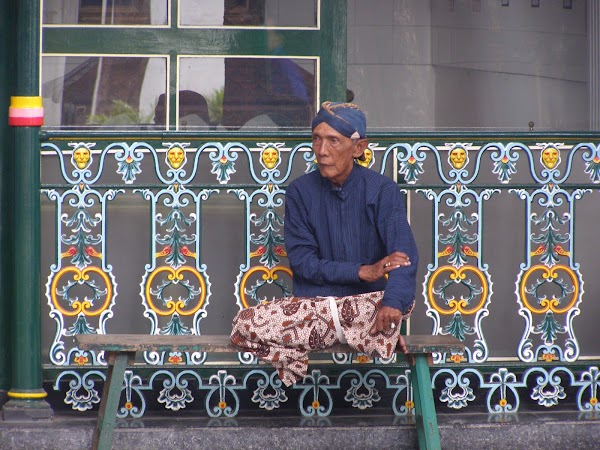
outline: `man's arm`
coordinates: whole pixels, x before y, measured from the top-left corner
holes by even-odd
[[[334,284],[351,284],[360,282],[358,275],[360,263],[350,262],[342,262],[326,260],[319,257],[318,247],[313,228],[308,221],[309,213],[296,186],[292,183],[286,192],[285,215],[285,223],[284,232],[286,247],[291,268],[295,276],[299,276],[317,285]]]
[[[369,265],[362,265],[359,270],[359,279],[366,282],[375,282],[396,268],[408,266],[411,264],[409,256],[404,253],[396,251],[373,264]]]
[[[418,254],[410,226],[407,221],[406,212],[400,191],[395,184],[381,194],[378,206],[377,224],[380,235],[384,240],[389,256],[389,261],[397,263],[395,267],[391,266],[381,308],[378,313],[372,333],[389,329],[392,323],[397,326],[402,319],[403,315],[408,314],[414,301],[416,289],[416,274],[418,262]],[[402,259],[390,257],[397,252],[401,252],[410,263],[402,263]],[[388,260],[384,258],[379,263],[387,264]]]
[[[362,265],[359,271],[359,276],[361,280],[370,282],[375,281],[382,277],[387,273],[402,267],[406,267],[412,265],[408,256],[401,252],[395,252],[372,265]],[[403,312],[399,308],[388,306],[382,306],[379,310],[374,324],[369,333],[374,335],[378,332],[390,330],[392,326],[399,326],[404,316]],[[403,346],[403,352],[406,353],[405,349]]]

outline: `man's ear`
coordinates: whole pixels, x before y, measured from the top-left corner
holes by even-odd
[[[368,140],[366,139],[358,139],[353,149],[353,158],[360,158],[363,154],[368,145]]]

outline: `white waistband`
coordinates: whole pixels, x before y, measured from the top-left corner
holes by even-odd
[[[334,297],[326,297],[329,301],[330,308],[337,336],[340,343],[344,344],[348,343],[346,339],[343,332],[340,321],[337,306]]]

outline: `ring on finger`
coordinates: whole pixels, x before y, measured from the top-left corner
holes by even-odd
[[[388,262],[384,264],[384,268],[390,267],[391,266],[391,262]]]
[[[396,327],[396,324],[393,322],[390,323],[390,328],[393,329],[397,328]]]

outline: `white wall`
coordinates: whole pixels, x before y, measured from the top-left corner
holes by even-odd
[[[506,8],[502,6],[500,0],[348,0],[348,88],[356,92],[355,101],[363,106],[367,112],[371,129],[458,128],[523,130],[531,120],[537,130],[588,130],[586,30],[585,0],[573,0],[573,9],[563,9],[563,0],[540,0],[540,7],[534,8],[528,0],[512,0]]]
[[[429,2],[420,0],[348,0],[348,78],[347,85],[355,94],[354,101],[363,107],[369,120],[369,129],[373,131],[379,128],[392,129],[407,127],[421,127],[429,129],[435,126],[435,72],[431,62],[431,12]]]

